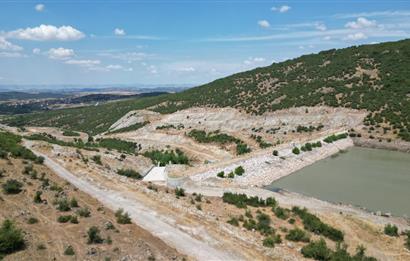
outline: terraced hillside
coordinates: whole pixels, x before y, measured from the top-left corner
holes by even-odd
[[[131,101],[121,102],[94,107],[58,111],[14,117],[5,120],[6,123],[19,126],[26,125],[39,125],[63,127],[75,130],[86,131],[92,134],[104,131],[120,117],[130,110],[146,108],[163,113],[171,113],[181,109],[197,106],[224,107],[234,107],[250,113],[259,115],[266,112],[294,107],[326,105],[334,107],[347,107],[355,109],[364,109],[370,112],[365,121],[365,125],[371,125],[371,129],[379,129],[384,133],[390,133],[410,142],[410,80],[408,76],[410,69],[410,39],[401,41],[351,47],[339,50],[333,49],[315,54],[305,55],[298,58],[226,77],[198,87],[179,93]]]

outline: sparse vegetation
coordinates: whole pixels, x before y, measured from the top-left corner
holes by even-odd
[[[304,230],[297,228],[290,230],[288,234],[286,235],[286,239],[291,241],[300,242],[308,242],[310,241],[310,237],[309,236]]]
[[[3,190],[5,194],[17,194],[21,192],[22,190],[23,184],[20,182],[14,179],[9,179],[3,184],[2,185]]]
[[[245,194],[238,194],[229,192],[225,192],[223,195],[223,202],[235,205],[239,208],[244,208],[249,205],[250,206],[257,207],[262,206],[260,207],[269,206],[273,207],[277,204],[275,199],[271,197],[264,200],[263,199],[256,196],[254,197],[249,197]]]
[[[75,253],[73,248],[71,245],[67,247],[64,252],[64,255],[71,256],[75,255]]]
[[[78,137],[81,135],[77,132],[69,130],[66,130],[62,132],[63,136]]]
[[[177,187],[175,190],[175,193],[176,197],[184,197],[185,195],[185,190],[182,188]]]
[[[384,233],[387,235],[394,237],[398,237],[399,235],[398,231],[398,227],[396,225],[388,224],[384,227]]]
[[[293,207],[292,212],[299,216],[301,218],[304,225],[305,229],[319,235],[322,235],[329,238],[330,239],[336,241],[343,241],[344,237],[343,232],[330,226],[330,225],[323,223],[319,218],[312,214],[307,211],[307,209],[301,209],[297,207]]]
[[[1,227],[0,228],[0,259],[6,255],[21,250],[25,247],[25,243],[24,236],[22,230],[18,229],[12,221],[8,219],[4,220]]]
[[[119,169],[118,171],[117,169],[117,174],[123,176],[125,176],[129,178],[136,179],[140,179],[144,178],[136,171],[131,169]]]
[[[115,213],[116,219],[117,217],[117,223],[120,224],[132,224],[131,219],[127,211],[125,213],[123,209],[118,209]]]
[[[100,234],[100,231],[98,227],[94,226],[93,226],[89,228],[87,232],[88,238],[87,244],[99,244],[103,242],[103,240]]]
[[[164,166],[171,163],[172,164],[186,164],[190,163],[188,158],[181,150],[177,149],[176,148],[175,153],[173,150],[169,151],[160,150],[148,151],[143,154],[146,157],[150,158],[154,164],[159,164],[160,166]]]

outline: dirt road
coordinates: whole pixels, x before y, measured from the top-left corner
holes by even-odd
[[[32,149],[32,142],[26,140],[24,144],[36,154],[45,158],[45,164],[58,175],[79,189],[95,198],[107,207],[114,211],[121,208],[128,212],[134,223],[147,230],[180,252],[198,260],[244,260],[245,258],[239,253],[233,249],[221,244],[212,238],[205,240],[201,240],[191,235],[185,225],[184,226],[177,224],[173,218],[161,215],[146,206],[136,198],[132,198],[124,192],[114,191],[80,178],[70,172],[61,166],[44,154]],[[198,229],[192,226],[192,230]]]

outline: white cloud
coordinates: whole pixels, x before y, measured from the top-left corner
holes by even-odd
[[[99,60],[79,60],[72,59],[65,61],[66,64],[75,65],[81,66],[82,67],[86,67],[90,68],[95,66],[101,64],[101,61]]]
[[[152,74],[157,74],[158,72],[157,68],[155,67],[157,66],[151,65],[148,67],[148,71]]]
[[[30,27],[23,29],[19,29],[5,33],[5,38],[12,38],[25,40],[40,41],[48,41],[52,40],[59,41],[68,41],[77,40],[81,39],[85,37],[84,33],[70,26],[64,26],[58,27],[51,25],[46,25],[43,24],[39,26],[31,28]]]
[[[120,53],[114,52],[115,53],[109,52],[103,52],[98,54],[100,56],[102,56],[120,60],[130,63],[137,61],[141,61],[148,57],[152,56],[153,55],[142,52],[118,52]]]
[[[316,23],[315,24],[315,28],[320,31],[325,31],[327,30],[327,26],[323,23],[322,22],[318,22]]]
[[[17,45],[15,45],[7,41],[7,40],[0,36],[0,50],[16,51],[20,51],[24,49],[23,48]]]
[[[189,67],[184,67],[175,69],[178,71],[187,72],[194,72],[197,70],[193,67],[191,66]]]
[[[70,49],[66,49],[61,47],[57,48],[51,48],[48,52],[48,57],[51,59],[64,60],[69,59],[75,55],[74,50]]]
[[[354,29],[360,29],[367,28],[376,27],[377,24],[375,20],[369,20],[363,17],[358,17],[356,21],[353,21],[346,23],[345,27],[347,28]]]
[[[327,36],[323,37],[323,39],[324,40],[328,41],[332,39],[332,37],[330,36]]]
[[[18,52],[0,52],[0,57],[7,58],[20,58],[25,57],[27,56]]]
[[[348,36],[343,39],[351,41],[356,41],[366,39],[368,38],[364,33],[360,32],[356,33],[355,33],[347,35]]]
[[[116,28],[115,27],[114,34],[120,36],[124,36],[126,34],[124,29]]]
[[[287,5],[283,5],[279,7],[272,7],[271,10],[274,11],[282,13],[288,12],[291,8],[291,7]]]
[[[270,23],[266,20],[260,20],[259,22],[258,20],[258,25],[263,28],[268,28],[270,27]]]
[[[250,57],[243,62],[246,65],[251,65],[259,63],[262,63],[266,61],[266,59],[262,57]]]
[[[33,54],[40,54],[41,52],[42,51],[38,48],[34,48],[32,51]]]
[[[35,10],[39,12],[41,12],[45,10],[45,5],[43,4],[39,4],[35,5]]]

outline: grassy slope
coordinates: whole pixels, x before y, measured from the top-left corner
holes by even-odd
[[[62,126],[76,130],[98,133],[104,131],[114,122],[129,110],[145,108],[155,105],[153,110],[163,113],[169,113],[194,106],[213,106],[224,107],[228,106],[238,108],[250,113],[257,114],[290,107],[323,105],[365,109],[371,112],[366,120],[368,125],[380,125],[384,127],[393,127],[403,139],[410,140],[410,79],[408,75],[410,68],[410,39],[401,41],[324,51],[317,54],[305,55],[295,59],[240,73],[214,81],[205,85],[179,93],[132,101],[121,102],[86,108],[56,111],[40,114],[17,117],[6,122],[15,125],[30,124],[52,126]],[[357,74],[359,66],[364,73]]]

